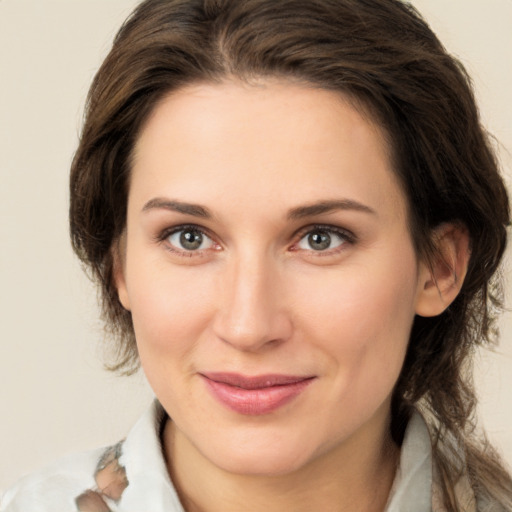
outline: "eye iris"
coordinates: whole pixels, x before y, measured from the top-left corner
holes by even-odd
[[[321,231],[317,231],[312,233],[308,236],[308,242],[310,246],[313,250],[324,250],[329,248],[331,244],[331,238],[329,234],[325,232]]]
[[[202,244],[203,240],[203,236],[200,232],[192,230],[188,230],[182,232],[180,236],[180,243],[183,248],[189,250],[195,250],[199,248]]]

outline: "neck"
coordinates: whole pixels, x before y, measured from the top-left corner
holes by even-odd
[[[399,457],[399,448],[392,442],[387,421],[377,436],[346,440],[328,453],[321,455],[299,469],[283,475],[258,475],[234,474],[223,470],[206,459],[175,426],[172,421],[168,421],[164,430],[163,439],[169,472],[186,512],[237,512],[248,509],[249,503],[251,512],[270,512],[286,510],[302,511],[325,510],[340,512],[381,512],[385,507],[393,481]]]

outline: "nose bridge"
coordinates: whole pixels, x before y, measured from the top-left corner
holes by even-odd
[[[280,273],[277,263],[272,257],[262,252],[248,251],[244,255],[240,255],[232,261],[221,295],[215,325],[216,334],[224,341],[242,350],[254,351],[271,342],[283,341],[290,334],[291,324],[283,306],[283,302],[279,293]]]

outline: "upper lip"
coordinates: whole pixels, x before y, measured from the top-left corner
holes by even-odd
[[[205,373],[201,373],[202,376],[212,381],[232,386],[250,390],[257,389],[261,389],[270,387],[294,384],[314,378],[314,376],[298,376],[278,374],[265,374],[253,376],[248,376],[235,373],[219,372],[207,372]]]

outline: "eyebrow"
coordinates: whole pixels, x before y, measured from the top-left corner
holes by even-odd
[[[149,211],[156,209],[163,209],[189,215],[208,219],[212,218],[211,212],[206,208],[200,205],[173,200],[170,200],[162,198],[154,198],[147,202],[142,209],[143,213]]]
[[[351,210],[376,215],[376,211],[369,207],[356,201],[347,199],[329,200],[321,201],[308,205],[296,207],[290,210],[287,215],[288,220],[299,220],[308,217],[329,213],[338,210]],[[163,209],[202,218],[209,219],[213,217],[212,213],[206,208],[197,204],[189,203],[161,198],[153,198],[146,203],[142,210],[144,212],[156,209]]]
[[[343,199],[339,200],[331,200],[321,201],[308,205],[296,207],[290,210],[287,216],[289,220],[298,220],[307,217],[329,213],[338,210],[352,210],[373,215],[377,215],[376,211],[371,208],[370,207],[356,201],[348,199]]]

